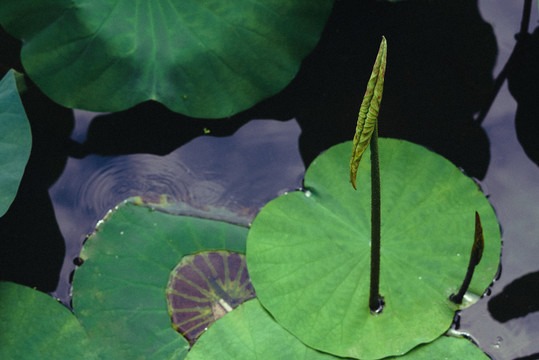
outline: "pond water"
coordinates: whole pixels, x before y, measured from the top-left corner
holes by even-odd
[[[457,328],[468,334],[494,359],[539,359],[539,207],[539,160],[537,143],[528,139],[538,134],[537,72],[525,57],[511,69],[511,93],[505,80],[483,121],[476,120],[494,90],[494,80],[503,69],[516,43],[514,36],[520,30],[523,2],[486,0],[461,2],[412,1],[393,4],[337,0],[319,45],[304,62],[296,79],[281,93],[230,119],[191,119],[172,113],[159,104],[146,103],[119,114],[97,114],[76,110],[73,115],[62,109],[35,112],[42,118],[32,121],[34,144],[32,157],[15,203],[0,223],[0,236],[13,239],[7,245],[2,278],[37,287],[69,304],[70,276],[84,239],[108,210],[127,197],[140,195],[150,200],[158,200],[161,194],[203,210],[208,205],[228,208],[247,224],[266,202],[286,192],[300,188],[305,167],[321,152],[332,145],[352,138],[359,106],[381,36],[388,38],[388,67],[380,120],[380,136],[402,138],[424,145],[448,158],[478,180],[496,212],[502,228],[503,251],[500,275],[485,297],[472,307],[461,312]],[[537,5],[534,1],[529,33],[537,27]]]

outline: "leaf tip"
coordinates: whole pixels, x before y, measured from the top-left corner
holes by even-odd
[[[353,187],[355,191],[356,189],[357,191],[356,183],[356,179],[357,171],[353,171],[351,168],[350,175],[350,179]]]
[[[474,259],[474,263],[477,265],[480,262],[484,248],[484,239],[482,226],[481,222],[480,217],[477,211],[475,211],[475,225],[474,242],[472,248],[472,255]]]

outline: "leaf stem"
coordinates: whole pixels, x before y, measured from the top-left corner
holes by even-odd
[[[369,307],[372,313],[378,314],[382,311],[383,305],[383,299],[379,293],[380,269],[380,262],[381,234],[380,228],[381,226],[381,202],[380,179],[379,157],[378,144],[378,126],[376,121],[370,144],[371,156],[371,257],[370,284]]]

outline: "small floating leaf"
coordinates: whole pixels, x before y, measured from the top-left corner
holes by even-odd
[[[356,188],[356,179],[359,163],[365,150],[368,146],[373,133],[377,124],[377,119],[383,92],[384,78],[386,67],[387,43],[385,37],[383,37],[380,46],[367,87],[359,112],[356,130],[353,140],[353,148],[350,163],[350,179],[355,190]]]
[[[254,291],[248,274],[244,255],[226,251],[206,251],[200,253],[184,256],[176,268],[172,271],[166,292],[168,307],[174,327],[192,343],[215,321],[244,302],[255,297]]]

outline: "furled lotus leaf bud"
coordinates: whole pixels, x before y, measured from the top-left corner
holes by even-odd
[[[356,176],[358,169],[359,163],[363,154],[370,142],[372,135],[375,130],[383,91],[384,78],[386,67],[386,63],[387,45],[385,37],[382,37],[382,41],[376,59],[359,112],[355,135],[353,141],[353,149],[350,161],[350,179],[355,190]]]

